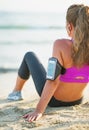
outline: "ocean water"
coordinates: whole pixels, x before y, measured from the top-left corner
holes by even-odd
[[[53,43],[56,39],[61,38],[67,37],[66,31],[65,28],[65,14],[63,13],[50,13],[32,12],[9,12],[0,12],[0,73],[2,72],[15,71],[17,70],[21,62],[24,55],[27,51],[34,51],[46,66],[45,60],[51,55],[52,51],[52,47]]]

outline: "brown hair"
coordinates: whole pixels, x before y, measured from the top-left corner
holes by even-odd
[[[76,66],[81,66],[85,64],[89,64],[89,6],[85,6],[81,4],[82,5],[73,5],[69,7],[67,11],[67,15],[66,18],[67,22],[72,23],[74,27],[74,37],[73,41],[74,41],[72,49],[72,55],[73,61]]]

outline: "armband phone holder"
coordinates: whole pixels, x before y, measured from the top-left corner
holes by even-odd
[[[46,79],[49,80],[55,80],[58,76],[60,74],[64,74],[66,70],[59,62],[57,59],[58,58],[52,57],[50,59],[49,57],[48,63],[47,72]]]

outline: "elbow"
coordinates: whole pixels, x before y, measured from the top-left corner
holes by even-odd
[[[59,81],[59,75],[58,78],[57,78],[54,80],[47,80],[47,84],[48,84],[52,87],[56,87],[57,86]]]

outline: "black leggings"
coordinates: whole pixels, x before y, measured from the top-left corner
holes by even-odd
[[[37,91],[40,97],[42,92],[42,91],[46,81],[46,71],[44,67],[39,60],[36,55],[32,52],[27,52],[24,57],[21,65],[18,71],[18,75],[23,79],[27,79],[26,80],[28,79],[30,75],[30,73],[32,77]],[[52,97],[48,105],[52,107],[55,107],[68,106],[76,105],[81,103],[82,99],[76,100],[78,101],[70,102],[64,102],[57,100],[53,97]]]

